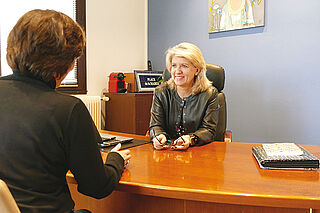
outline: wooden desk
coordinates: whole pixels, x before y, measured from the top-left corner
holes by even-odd
[[[136,134],[141,135],[145,135],[149,127],[150,117],[150,109],[151,109],[153,93],[105,93],[104,95],[110,98],[110,100],[106,102],[106,114],[105,118],[106,130]]]
[[[105,199],[97,200],[80,195],[75,191],[76,185],[72,177],[69,177],[69,185],[77,208],[90,208],[94,213],[101,212],[172,212],[176,213],[207,212],[226,212],[230,213],[237,212],[280,212],[309,213],[311,208],[318,213],[320,208],[320,192],[319,171],[302,171],[264,170],[260,169],[251,153],[251,147],[258,144],[214,142],[204,146],[190,148],[186,151],[157,151],[153,149],[152,144],[147,144],[130,149],[133,157],[123,175],[117,190]],[[303,146],[320,158],[320,147],[311,145]]]

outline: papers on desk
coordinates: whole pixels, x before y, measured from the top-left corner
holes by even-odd
[[[269,144],[263,144],[260,146],[256,146],[252,147],[252,152],[258,163],[260,168],[267,169],[278,169],[301,170],[315,170],[319,168],[319,159],[306,150],[302,147],[293,143],[271,143]]]
[[[262,146],[264,150],[268,156],[289,156],[302,155],[303,153],[303,152],[296,144],[292,143],[271,143],[269,144],[262,144]]]

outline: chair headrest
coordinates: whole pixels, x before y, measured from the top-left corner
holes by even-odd
[[[225,78],[225,74],[224,70],[221,66],[212,64],[207,64],[206,67],[207,71],[206,75],[207,77],[218,90],[220,93],[224,88]]]
[[[208,64],[206,65],[207,71],[206,76],[212,83],[214,87],[216,87],[219,92],[221,92],[224,88],[225,78],[225,74],[224,70],[221,66],[212,64]],[[163,80],[166,81],[170,79],[171,77],[171,73],[166,69],[163,74]]]

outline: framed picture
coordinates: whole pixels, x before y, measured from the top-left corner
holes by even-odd
[[[209,9],[208,12],[208,32],[211,33],[249,28],[256,27],[264,26],[264,4],[265,6],[264,0],[208,0],[208,5]]]
[[[134,92],[153,92],[155,88],[161,84],[163,80],[162,75],[163,77],[163,71],[144,71],[134,70],[135,81],[135,85],[136,91]]]

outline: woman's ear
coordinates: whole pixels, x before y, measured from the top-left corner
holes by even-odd
[[[198,76],[201,70],[202,69],[197,68],[197,71],[195,72],[195,76]]]

